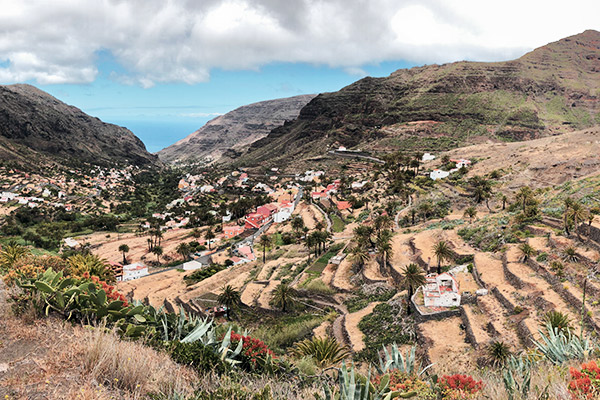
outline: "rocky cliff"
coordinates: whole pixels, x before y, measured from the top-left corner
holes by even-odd
[[[148,153],[143,143],[130,131],[125,128],[106,123],[58,100],[49,94],[29,85],[17,84],[0,87],[0,158],[22,163],[53,162],[70,165],[85,162],[102,165],[113,164],[130,164],[142,166],[153,165],[162,165],[157,156]]]
[[[304,107],[295,121],[275,129],[266,137],[252,144],[248,152],[239,159],[240,164],[254,165],[266,162],[276,164],[304,159],[324,154],[327,147],[341,145],[377,151],[404,150],[442,150],[483,141],[508,141],[530,139],[589,127],[600,123],[600,31],[585,32],[541,47],[514,61],[489,63],[471,62],[459,62],[442,65],[432,65],[397,71],[384,78],[365,78],[337,92],[321,94]]]
[[[160,151],[158,155],[164,162],[173,162],[177,161],[190,162],[206,159],[218,160],[224,155],[234,157],[254,142],[266,136],[271,130],[284,124],[285,121],[293,120],[297,117],[299,112],[315,95],[302,95],[294,97],[265,101],[243,106],[210,121],[205,125],[182,140]]]

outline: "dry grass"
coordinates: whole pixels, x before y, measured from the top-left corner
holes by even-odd
[[[140,343],[120,340],[114,332],[108,332],[101,328],[91,329],[84,330],[79,340],[83,350],[85,372],[90,375],[101,384],[118,388],[129,393],[133,399],[143,398],[146,393],[162,393],[169,396],[174,393],[189,394],[193,392],[192,383],[198,378],[194,372],[173,362],[168,354],[159,352]]]

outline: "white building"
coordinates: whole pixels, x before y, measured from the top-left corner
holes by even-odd
[[[70,237],[65,239],[64,240],[65,245],[71,248],[76,248],[78,245],[79,247],[79,242],[76,240]]]
[[[187,271],[196,270],[201,268],[205,266],[205,265],[198,261],[194,260],[190,261],[183,264],[183,269]]]
[[[455,278],[450,273],[443,273],[435,276],[429,275],[426,279],[426,285],[423,286],[424,301],[425,307],[447,307],[458,306],[460,305],[461,297],[459,293],[459,285]]]
[[[435,169],[430,173],[430,177],[432,180],[436,180],[445,178],[449,176],[450,174],[450,172],[441,170],[439,169]]]
[[[123,281],[127,281],[136,279],[140,278],[149,274],[147,266],[141,263],[137,262],[135,263],[123,266]]]
[[[363,182],[356,181],[351,184],[351,188],[354,189],[358,190],[363,188],[368,182],[369,181],[361,181]]]
[[[429,153],[424,153],[422,157],[422,160],[423,162],[435,160],[433,159],[437,158],[433,155]]]
[[[273,215],[273,221],[276,223],[280,223],[288,220],[291,216],[294,211],[294,207],[293,203],[287,203],[282,205],[281,205],[278,211],[274,214]]]

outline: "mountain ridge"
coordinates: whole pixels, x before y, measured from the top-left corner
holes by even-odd
[[[387,77],[379,78],[366,77],[336,92],[320,94],[304,107],[295,121],[273,130],[267,137],[253,143],[247,152],[235,162],[240,165],[272,164],[308,158],[322,154],[323,150],[338,145],[374,150],[444,150],[490,138],[499,141],[532,139],[600,124],[600,32],[589,30],[546,45],[532,51],[515,60],[490,63],[464,61],[440,65],[431,65],[395,71]]]
[[[62,164],[69,164],[83,162],[100,165],[115,164],[131,164],[141,166],[163,166],[157,156],[150,154],[141,140],[126,128],[103,122],[98,118],[88,115],[75,106],[69,105],[33,86],[26,84],[0,85],[0,154],[4,160],[12,160],[18,163],[55,162]]]
[[[194,132],[183,139],[157,153],[162,160],[166,162],[185,161],[183,162],[199,161],[207,157],[217,160],[224,155],[234,156],[255,141],[264,137],[273,129],[284,124],[287,120],[294,119],[298,114],[301,108],[317,95],[300,95],[291,97],[258,102],[242,106],[211,120]]]

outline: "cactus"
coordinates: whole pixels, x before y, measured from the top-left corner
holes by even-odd
[[[435,364],[431,364],[421,369],[421,364],[416,364],[416,346],[412,346],[408,353],[407,353],[405,358],[395,342],[391,347],[391,351],[388,351],[384,345],[383,350],[385,357],[385,363],[379,354],[379,366],[377,366],[378,372],[382,374],[385,373],[391,369],[397,369],[400,371],[409,375],[415,375],[420,376]]]

